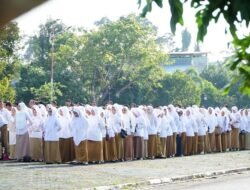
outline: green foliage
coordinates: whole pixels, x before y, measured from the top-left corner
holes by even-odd
[[[13,102],[15,98],[15,91],[13,87],[11,85],[11,81],[18,77],[19,70],[20,66],[20,61],[17,56],[17,51],[20,49],[19,44],[20,40],[19,29],[16,22],[11,22],[0,29],[0,98],[3,99]]]
[[[206,1],[202,0],[184,0],[185,3],[189,2],[192,8],[194,8],[197,10],[196,15],[196,23],[198,28],[197,39],[202,42],[207,33],[207,29],[210,23],[214,21],[216,23],[222,15],[229,26],[229,30],[233,38],[233,44],[235,49],[234,56],[227,62],[230,66],[231,70],[238,70],[240,77],[236,75],[232,81],[231,86],[238,81],[241,81],[240,90],[245,94],[250,95],[250,50],[249,52],[250,44],[250,37],[249,33],[245,34],[242,38],[240,32],[240,27],[243,26],[249,27],[250,17],[250,0],[237,0],[239,1],[231,0]],[[173,33],[175,33],[177,23],[183,25],[183,4],[181,0],[169,0],[170,7],[172,16],[171,17],[171,28]],[[146,5],[142,12],[142,16],[146,16],[146,14],[152,10],[152,2],[156,2],[156,0],[146,0]],[[159,0],[158,3],[162,7],[163,0]],[[230,86],[227,87],[225,92],[229,92]],[[143,2],[139,1],[139,5]]]
[[[61,89],[65,87],[59,83],[53,83],[53,86],[50,84],[52,83],[45,83],[45,84],[40,86],[39,88],[35,88],[33,87],[31,88],[31,92],[37,100],[44,102],[50,102],[56,100],[63,95]],[[52,86],[53,88],[53,90],[52,91]]]
[[[14,102],[15,98],[15,91],[13,87],[11,85],[10,87],[10,82],[8,78],[6,77],[1,80],[0,81],[0,99],[7,100],[11,101],[9,102]]]

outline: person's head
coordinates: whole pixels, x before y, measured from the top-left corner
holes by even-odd
[[[72,100],[68,99],[65,101],[65,105],[68,107],[72,106],[71,105],[71,101]]]
[[[64,116],[63,111],[62,109],[59,109],[59,114],[62,116]]]
[[[244,111],[245,116],[248,116],[248,110],[246,108]]]
[[[52,108],[50,106],[48,109],[48,115],[51,116],[52,116]]]
[[[8,109],[10,112],[12,108],[12,104],[9,102],[8,101],[5,105],[6,109]]]
[[[191,113],[189,109],[186,110],[186,115],[189,116],[190,116]]]
[[[14,116],[16,115],[16,108],[12,107],[11,110],[11,115]]]
[[[73,110],[74,117],[79,117],[79,116],[78,112],[74,111]]]
[[[35,100],[31,99],[29,102],[29,107],[32,108],[35,104]]]
[[[123,107],[122,109],[122,113],[125,114],[127,113],[127,111],[126,107]]]
[[[114,115],[116,112],[116,110],[114,106],[113,105],[111,110]]]

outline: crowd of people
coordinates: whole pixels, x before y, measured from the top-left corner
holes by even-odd
[[[239,109],[235,106],[230,109],[226,107],[207,108],[202,108],[195,105],[185,108],[179,106],[175,107],[172,105],[156,107],[149,105],[132,106],[128,107],[123,105],[109,103],[104,107],[99,107],[95,105],[72,105],[70,101],[66,102],[65,106],[58,107],[57,105],[53,104],[44,105],[31,99],[27,107],[23,102],[13,105],[9,102],[0,101],[0,126],[2,151],[3,159],[15,159],[18,161],[39,161],[47,163],[66,163],[81,164],[126,161],[145,159],[166,158],[178,156],[188,156],[198,154],[204,154],[217,152],[236,151],[250,149],[250,109]]]

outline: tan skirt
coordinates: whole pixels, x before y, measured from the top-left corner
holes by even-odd
[[[70,162],[71,161],[75,160],[75,147],[73,139],[73,137],[69,138],[60,138],[59,141],[60,152],[62,163]]]
[[[30,156],[30,149],[29,136],[27,131],[25,134],[21,135],[16,135],[16,155],[17,159],[23,159],[24,156]]]
[[[206,135],[202,136],[198,136],[198,152],[199,154],[203,152],[204,154],[205,148],[205,141]]]
[[[156,145],[157,155],[158,157],[162,157],[162,152],[161,139],[159,135],[157,135],[156,140]]]
[[[198,134],[197,133],[193,133],[196,135],[193,137],[193,151],[192,149],[193,153],[193,154],[197,154],[198,152]]]
[[[103,154],[102,141],[94,141],[88,140],[87,146],[88,154],[88,160],[91,162],[98,162],[103,161]]]
[[[108,161],[115,161],[117,160],[117,156],[116,147],[115,139],[113,136],[111,139],[110,137],[108,141],[107,141],[108,157]]]
[[[161,146],[161,155],[162,157],[166,157],[166,150],[167,138],[160,138]]]
[[[157,156],[157,148],[156,143],[157,135],[149,135],[148,144],[148,155],[149,157],[153,157]]]
[[[231,138],[231,145],[233,149],[238,149],[239,147],[239,128],[234,128],[232,129]]]
[[[211,151],[209,140],[209,136],[208,132],[206,132],[205,139],[204,149],[204,153],[210,153]]]
[[[173,150],[173,155],[175,155],[177,150],[176,141],[176,139],[177,133],[173,133],[173,147],[172,152]]]
[[[103,157],[104,161],[108,161],[108,141],[107,143],[106,138],[103,138],[102,142],[103,150]]]
[[[30,138],[30,151],[32,160],[38,161],[42,161],[43,159],[43,152],[42,149],[43,151],[42,143],[43,145],[42,140],[41,138]]]
[[[47,163],[61,163],[61,160],[59,146],[59,141],[45,141],[44,144],[45,145],[44,152],[44,161]]]
[[[140,159],[144,157],[144,141],[143,137],[135,136],[134,135],[133,141],[134,139],[133,143],[134,141],[134,155],[136,159]]]
[[[16,145],[9,145],[9,149],[10,155],[9,154],[10,159],[16,159]]]
[[[116,146],[117,156],[118,160],[120,160],[124,158],[124,139],[120,137],[122,136],[120,134],[116,134],[115,137]]]
[[[208,134],[209,138],[209,142],[210,150],[212,152],[216,152],[216,147],[215,136],[215,132],[211,133]]]
[[[166,147],[166,156],[169,157],[173,155],[173,136],[167,136]]]
[[[227,132],[227,148],[230,149],[231,149],[231,131]]]
[[[124,159],[127,160],[133,160],[133,137],[132,135],[128,135],[124,140]]]
[[[75,158],[77,162],[88,162],[88,157],[87,144],[87,140],[83,140],[85,141],[81,141],[79,145],[75,145],[75,157],[77,158]]]
[[[144,140],[144,157],[142,158],[148,158],[148,140]]]
[[[190,136],[186,136],[186,154],[184,155],[188,155],[186,156],[191,155],[193,154],[193,141],[194,137]]]
[[[246,146],[245,148],[246,143],[245,142],[246,138],[246,134],[244,133],[240,133],[239,136],[239,144],[240,150],[245,150]]]
[[[222,152],[222,147],[221,138],[221,134],[216,134],[215,137],[216,151],[217,152]]]
[[[250,133],[246,133],[245,140],[245,146],[246,150],[250,150]]]
[[[0,140],[1,138],[2,147],[4,147],[6,152],[10,152],[8,150],[8,134],[7,125],[4,125],[0,127],[0,133],[1,137]],[[2,152],[1,153],[2,155]]]
[[[224,153],[227,149],[227,133],[222,132],[224,133],[221,134],[221,138],[222,150]]]

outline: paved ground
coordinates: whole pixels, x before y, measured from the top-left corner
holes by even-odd
[[[225,176],[221,176],[214,178],[205,178],[201,179],[182,182],[176,183],[157,185],[156,185],[140,187],[140,190],[151,190],[155,189],[168,190],[225,190],[246,190],[250,189],[250,180],[249,182],[250,176],[250,172],[243,172],[245,173],[240,173],[230,174]]]
[[[67,190],[93,188],[99,186],[115,185],[119,184],[141,182],[147,180],[159,178],[180,176],[213,171],[246,167],[250,167],[250,151],[243,151],[239,152],[221,153],[177,158],[150,160],[138,161],[109,164],[81,166],[75,166],[63,164],[57,165],[47,165],[40,163],[28,163],[6,162],[0,162],[0,189],[17,190],[17,189],[24,190],[30,190],[65,189]]]

